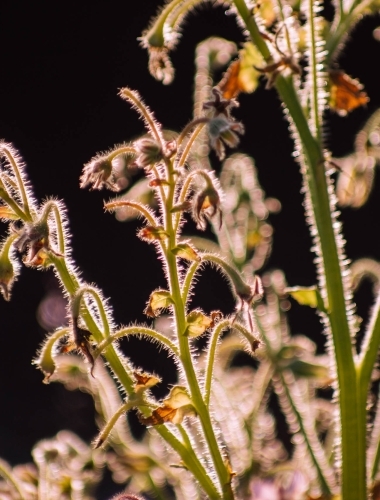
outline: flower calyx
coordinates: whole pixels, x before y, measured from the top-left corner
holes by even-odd
[[[219,115],[209,121],[208,126],[210,145],[215,151],[219,159],[222,160],[225,158],[225,145],[231,148],[235,148],[238,145],[240,140],[238,136],[244,134],[244,127],[242,123],[231,120],[222,115]]]
[[[167,309],[173,304],[173,300],[169,291],[161,289],[157,289],[151,293],[147,306],[144,312],[148,316],[154,318],[160,314],[163,309]]]
[[[73,346],[71,348],[76,350],[80,352],[90,365],[91,369],[90,370],[91,375],[93,376],[94,365],[95,361],[93,356],[91,352],[91,348],[89,340],[91,333],[88,331],[83,329],[78,326],[79,317],[72,317],[71,329],[72,333],[72,342]],[[66,349],[67,351],[71,350],[70,347]]]
[[[150,417],[144,417],[140,415],[139,418],[140,422],[149,427],[150,426],[160,425],[169,422],[176,424],[181,424],[185,416],[196,416],[197,413],[190,397],[185,387],[175,386],[171,390],[169,396],[163,400],[162,405],[155,409]]]
[[[218,227],[221,228],[222,224],[222,212],[220,206],[220,197],[217,190],[210,181],[207,185],[205,189],[195,195],[192,202],[193,203],[192,212],[193,218],[197,224],[197,228],[204,231],[206,228],[208,219],[218,215],[219,221]]]
[[[96,157],[84,166],[83,173],[80,179],[80,187],[85,188],[91,185],[91,189],[96,190],[94,189],[100,190],[104,188],[107,188],[113,191],[118,191],[119,189],[113,178],[113,173],[112,160],[107,157],[101,156],[100,157]]]
[[[223,116],[227,119],[231,119],[231,110],[235,107],[239,106],[238,102],[234,99],[227,99],[223,97],[222,91],[219,88],[215,87],[212,90],[213,97],[210,101],[206,101],[203,105],[203,110],[210,110],[210,117],[211,119],[216,117]]]
[[[34,223],[26,223],[20,229],[14,225],[11,228],[12,232],[17,235],[17,236],[13,244],[19,253],[25,253],[27,250],[27,254],[23,259],[25,265],[33,267],[47,267],[50,265],[49,258],[49,252],[61,256],[51,248],[49,236],[50,232],[48,223],[46,219],[42,219]]]
[[[141,168],[145,168],[149,170],[155,165],[166,159],[171,158],[175,154],[177,149],[175,141],[169,141],[165,143],[163,147],[160,143],[153,139],[148,137],[144,137],[133,143],[136,150],[137,157],[135,162],[137,166]]]

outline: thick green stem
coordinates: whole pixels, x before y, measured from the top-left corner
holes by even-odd
[[[330,323],[333,340],[339,389],[340,425],[342,456],[342,497],[346,500],[366,500],[366,444],[365,403],[363,408],[363,387],[359,387],[355,368],[345,301],[345,293],[342,280],[339,258],[338,244],[335,237],[328,184],[324,165],[322,147],[312,135],[291,79],[278,75],[275,85],[281,98],[288,110],[291,119],[298,133],[306,163],[305,180],[310,194],[311,210],[314,217],[319,240],[327,297]],[[235,5],[251,36],[264,58],[268,57],[268,49],[244,0],[234,0]]]

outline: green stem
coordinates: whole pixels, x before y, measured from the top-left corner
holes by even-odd
[[[360,379],[360,383],[367,387],[367,391],[370,382],[375,362],[377,360],[380,342],[380,294],[379,294],[375,305],[373,309],[367,332],[363,341],[359,358],[357,362],[357,368]]]
[[[146,206],[141,203],[127,200],[120,199],[116,199],[116,200],[108,202],[104,205],[105,209],[112,211],[118,208],[123,207],[129,207],[141,213],[146,219],[149,224],[154,227],[158,226],[158,221],[154,217]]]
[[[197,480],[198,481],[210,500],[220,500],[221,497],[215,486],[206,472],[192,448],[188,449],[188,447],[179,441],[177,437],[169,431],[167,427],[161,425],[156,427],[157,431],[166,442],[178,453],[184,464],[192,473]]]
[[[311,107],[312,113],[311,118],[312,118],[311,122],[314,129],[312,131],[315,135],[319,144],[321,141],[321,114],[319,111],[320,106],[318,96],[318,74],[317,67],[318,63],[317,58],[317,43],[316,22],[314,19],[314,6],[315,0],[308,0],[308,14],[309,18],[308,23],[310,32],[309,51],[310,54],[309,67],[311,82]]]
[[[345,301],[345,296],[340,267],[338,246],[335,236],[331,211],[329,188],[324,165],[322,147],[312,135],[309,128],[291,78],[285,78],[279,74],[275,85],[283,102],[287,108],[300,139],[307,166],[305,178],[310,194],[311,207],[314,217],[319,238],[328,301],[329,317],[333,340],[339,388],[342,458],[342,497],[346,500],[366,500],[366,438],[365,403],[363,408],[363,387],[358,386]],[[234,0],[235,5],[251,36],[264,58],[268,58],[268,48],[259,33],[254,19],[243,0]]]
[[[19,190],[23,204],[24,211],[28,220],[32,219],[30,211],[28,198],[27,193],[25,187],[25,183],[22,177],[19,167],[10,150],[6,147],[2,147],[3,152],[7,158],[11,166],[17,180]]]
[[[74,299],[78,301],[78,310],[82,302],[85,306],[85,310],[89,310],[85,303],[84,298],[85,294],[91,295],[95,302],[99,313],[100,318],[102,323],[103,329],[102,337],[107,338],[110,336],[110,327],[108,318],[105,310],[104,305],[97,291],[93,287],[85,285],[81,287],[77,290],[76,295]]]
[[[12,198],[9,194],[0,177],[0,199],[2,199],[14,212],[21,220],[26,221],[30,221],[31,219],[32,218],[28,217],[15,201]]]
[[[176,257],[170,250],[176,247],[176,233],[173,226],[173,217],[171,213],[171,209],[173,205],[175,187],[173,182],[171,182],[167,198],[167,204],[165,214],[165,231],[169,234],[168,249],[164,251],[166,260],[170,290],[174,303],[174,310],[179,346],[180,356],[190,391],[192,400],[200,420],[203,431],[215,468],[221,488],[223,500],[232,500],[234,497],[231,485],[231,477],[226,467],[214,433],[210,416],[202,395],[195,370],[188,339],[184,334],[187,326],[185,312],[185,305],[182,300],[181,291],[179,280],[179,274]],[[172,165],[167,161],[167,169],[171,179],[173,178],[174,172]]]
[[[200,265],[200,262],[194,261],[194,263],[193,261],[189,267],[188,267],[186,275],[182,285],[182,291],[181,293],[183,304],[186,304],[188,299],[194,277]]]
[[[110,152],[107,156],[107,160],[111,161],[121,154],[126,154],[135,155],[136,151],[134,147],[130,146],[121,146]]]
[[[341,9],[336,28],[328,31],[325,48],[327,52],[326,61],[326,65],[331,64],[335,59],[339,53],[339,47],[350,32],[355,23],[361,19],[362,14],[369,6],[372,2],[372,0],[358,0],[353,3],[350,13],[344,14],[343,9]],[[332,29],[335,25],[335,21],[332,27]]]
[[[219,323],[214,329],[211,335],[208,347],[208,352],[206,364],[205,380],[204,387],[204,400],[207,407],[209,407],[210,401],[211,392],[211,388],[215,358],[216,350],[219,338],[223,331],[227,328],[231,326],[230,320],[226,320]]]
[[[62,217],[59,209],[59,205],[55,201],[51,200],[46,203],[44,207],[44,213],[41,218],[42,220],[45,214],[47,220],[49,211],[53,211],[56,223],[58,243],[58,248],[60,253],[64,256],[65,250],[65,240]]]
[[[152,329],[144,327],[138,326],[124,328],[116,332],[105,339],[99,344],[93,354],[95,358],[99,356],[103,350],[115,341],[115,340],[125,336],[132,335],[146,336],[157,341],[161,344],[173,354],[178,358],[179,354],[178,350],[175,344],[168,339],[167,337],[156,331]]]
[[[173,0],[167,4],[143,38],[144,44],[147,44],[148,47],[152,47],[163,48],[165,45],[164,27],[169,17],[173,12],[184,0]]]
[[[128,401],[120,406],[116,412],[112,416],[108,421],[95,440],[94,443],[95,448],[98,448],[103,445],[106,440],[119,419],[122,415],[126,413],[137,405],[135,401]]]
[[[199,482],[204,490],[212,500],[219,500],[220,496],[199,460],[193,452],[188,450],[167,427],[161,425],[156,427],[157,431],[161,436],[179,455],[188,469],[192,472]],[[121,359],[114,347],[111,345],[105,349],[104,355],[113,372],[128,395],[134,394],[134,381],[133,376],[128,369],[125,363],[122,363]],[[65,259],[53,255],[51,258],[66,290],[72,297],[79,287],[79,282],[75,275],[68,270]],[[99,344],[102,339],[102,335],[98,328],[89,311],[86,310],[82,312],[82,317],[89,329]]]

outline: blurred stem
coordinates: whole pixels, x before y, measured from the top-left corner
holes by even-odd
[[[332,495],[332,486],[326,476],[324,468],[327,468],[327,460],[323,467],[321,463],[321,458],[325,455],[314,429],[311,428],[311,425],[307,425],[307,417],[303,415],[297,405],[290,388],[292,386],[284,378],[283,373],[277,371],[277,376],[291,408],[292,412],[295,417],[299,427],[299,431],[303,436],[305,444],[310,456],[312,462],[317,472],[319,484],[324,495],[331,497]],[[329,476],[333,477],[332,472]]]
[[[22,490],[22,488],[17,479],[16,479],[7,463],[2,460],[0,460],[0,476],[2,476],[5,480],[7,482],[12,485],[13,488],[15,489],[19,496],[20,497],[14,500],[26,500],[26,498]]]
[[[333,23],[331,29],[327,31],[326,44],[325,48],[327,52],[326,61],[326,66],[331,65],[335,60],[339,54],[339,47],[350,32],[352,28],[361,17],[364,11],[369,7],[373,0],[357,0],[353,1],[350,11],[345,15],[343,7],[345,3],[341,0],[339,1],[340,9],[338,15],[338,21]]]
[[[322,146],[312,135],[293,84],[292,77],[285,78],[280,74],[276,80],[275,86],[289,113],[300,140],[306,164],[304,174],[310,195],[311,207],[314,217],[318,235],[326,285],[330,325],[333,339],[339,389],[338,393],[340,410],[342,458],[342,497],[346,500],[363,500],[367,499],[366,476],[366,437],[365,404],[363,410],[363,389],[358,382],[354,362],[339,257],[338,246],[334,232],[329,189],[325,170]],[[263,56],[267,60],[269,51],[244,0],[234,0],[235,5],[255,44]]]

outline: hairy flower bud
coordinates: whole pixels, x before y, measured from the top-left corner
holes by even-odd
[[[221,228],[222,222],[222,213],[220,207],[220,198],[218,193],[214,186],[210,184],[202,191],[195,196],[193,200],[193,217],[197,224],[197,228],[202,230],[206,230],[207,218],[210,217],[214,217],[217,213],[219,216],[219,229]]]
[[[20,229],[13,226],[12,230],[18,237],[14,242],[14,246],[21,254],[28,250],[27,256],[23,259],[25,264],[29,266],[46,266],[48,261],[48,251],[51,250],[49,243],[49,228],[47,220],[42,220],[35,223],[26,224]]]
[[[164,156],[161,147],[162,146],[152,139],[148,138],[143,138],[135,143],[135,147],[137,152],[137,156],[136,163],[139,167],[144,168],[149,168],[153,166],[162,160]]]
[[[106,157],[97,157],[92,160],[84,166],[83,173],[80,179],[80,187],[85,188],[92,184],[92,189],[96,189],[101,190],[104,186],[114,191],[118,189],[112,181],[112,160]]]
[[[14,282],[16,278],[19,266],[17,262],[11,257],[12,249],[11,245],[16,236],[10,235],[5,241],[0,251],[0,290],[5,300],[10,301],[10,293]]]
[[[224,159],[225,155],[225,145],[234,149],[239,143],[239,138],[237,134],[244,134],[244,127],[240,122],[236,122],[229,120],[221,115],[210,120],[208,127],[209,131],[210,145],[215,151],[220,160]]]

